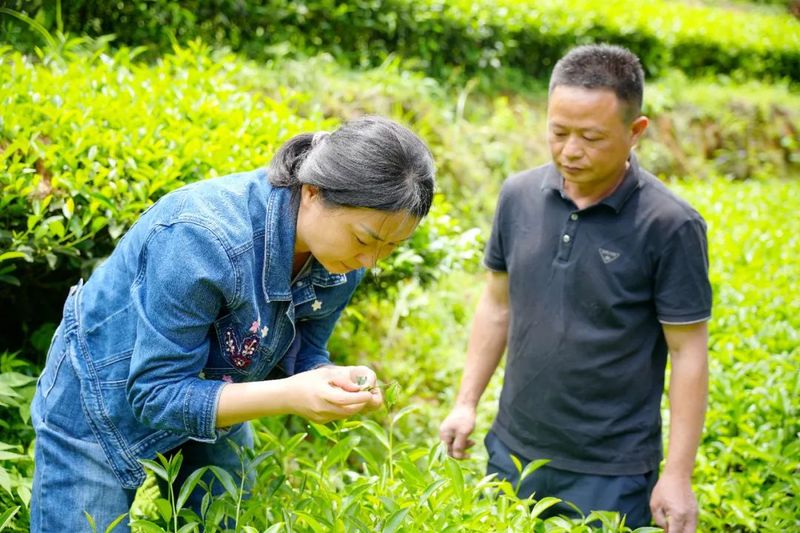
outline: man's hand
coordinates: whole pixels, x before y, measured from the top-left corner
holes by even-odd
[[[476,413],[475,408],[462,405],[457,405],[443,422],[440,427],[440,439],[446,445],[448,454],[457,459],[462,459],[470,457],[467,451],[476,443],[468,438],[474,429],[475,425]]]
[[[651,495],[650,506],[655,523],[664,529],[666,533],[695,533],[697,525],[698,508],[696,499],[691,487],[691,480],[687,478],[681,478],[665,475],[658,480]]]

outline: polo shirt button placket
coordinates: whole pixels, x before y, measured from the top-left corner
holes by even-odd
[[[571,212],[569,215],[562,234],[560,238],[561,244],[559,247],[558,260],[563,263],[568,262],[571,254],[572,244],[577,227],[577,221],[579,217],[578,212]]]

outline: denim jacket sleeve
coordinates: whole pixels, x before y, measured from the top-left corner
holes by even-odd
[[[340,316],[347,303],[346,301],[328,315],[319,319],[301,321],[297,322],[297,334],[300,338],[300,346],[294,368],[295,373],[307,371],[327,364],[331,364],[327,347],[327,343]]]
[[[137,420],[150,427],[182,433],[195,440],[214,441],[218,435],[215,427],[218,401],[224,382],[199,378],[208,357],[210,339],[209,332],[222,305],[233,295],[236,284],[234,265],[223,243],[213,231],[199,222],[181,221],[165,226],[158,226],[150,233],[139,258],[139,271],[131,291],[138,319],[136,337],[127,384],[128,401]]]

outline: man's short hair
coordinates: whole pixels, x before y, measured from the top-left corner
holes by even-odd
[[[644,83],[644,72],[637,56],[625,48],[616,45],[594,44],[581,46],[572,49],[556,63],[550,79],[549,94],[558,86],[581,87],[589,89],[607,89],[613,91],[623,105],[624,119],[629,122],[641,114]]]

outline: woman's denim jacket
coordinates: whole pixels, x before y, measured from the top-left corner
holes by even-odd
[[[216,428],[216,412],[220,392],[227,382],[263,380],[269,375],[290,375],[330,363],[326,344],[336,322],[363,274],[363,270],[344,274],[331,274],[315,261],[307,273],[291,285],[297,208],[289,189],[272,187],[263,169],[194,183],[168,194],[146,211],[119,243],[112,255],[86,281],[73,287],[65,305],[64,318],[55,335],[65,335],[63,354],[50,353],[42,379],[50,372],[55,377],[59,365],[66,360],[73,365],[81,383],[80,395],[88,421],[123,487],[134,488],[142,483],[146,475],[137,459],[154,457],[191,439],[212,443],[227,432]]]

